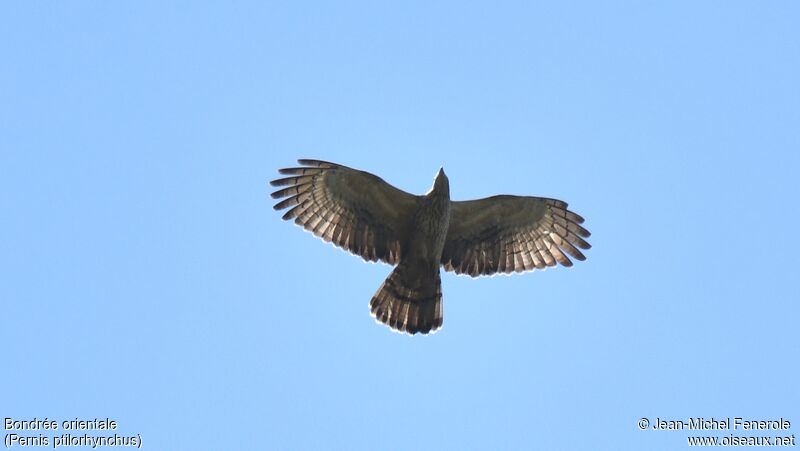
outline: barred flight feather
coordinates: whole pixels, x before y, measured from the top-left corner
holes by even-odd
[[[578,249],[588,249],[592,247],[581,237],[589,237],[590,233],[580,225],[584,220],[581,216],[567,209],[568,204],[559,200],[543,198],[501,195],[479,200],[452,203],[450,227],[441,260],[446,270],[474,276],[527,271],[560,265],[567,267],[574,265],[570,257],[584,261],[586,256]],[[475,256],[485,249],[489,249],[489,258],[477,262]]]
[[[304,167],[280,168],[279,173],[290,176],[271,181],[270,185],[282,188],[270,194],[272,198],[283,199],[274,206],[275,210],[289,209],[283,216],[283,220],[291,220],[315,235],[369,261],[383,261],[390,264],[397,264],[402,256],[402,243],[406,237],[408,226],[418,202],[418,196],[414,196],[397,189],[371,174],[321,160],[302,159],[297,162]]]

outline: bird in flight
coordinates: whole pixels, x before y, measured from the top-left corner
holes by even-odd
[[[396,188],[373,174],[326,161],[299,159],[299,167],[280,169],[279,173],[289,176],[271,181],[272,186],[283,187],[271,194],[273,199],[283,199],[274,206],[275,210],[290,209],[282,216],[317,236],[369,261],[380,261],[396,266],[371,299],[369,306],[374,317],[394,330],[410,334],[434,332],[443,326],[443,313],[440,268],[473,277],[496,274],[528,271],[557,265],[572,266],[569,256],[579,260],[586,260],[580,249],[589,249],[589,231],[582,227],[583,218],[567,209],[567,203],[556,199],[525,196],[500,195],[470,201],[451,201],[449,193],[449,180],[441,168],[437,174],[431,189],[425,196],[413,195]]]

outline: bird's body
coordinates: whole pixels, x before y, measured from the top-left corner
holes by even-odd
[[[412,263],[422,265],[431,265],[438,270],[450,219],[450,205],[449,182],[443,170],[440,170],[434,183],[432,190],[421,199],[413,218],[414,226],[410,229],[414,232],[409,238],[409,248],[406,256]]]
[[[287,198],[275,205],[275,209],[291,208],[282,218],[291,219],[319,237],[371,261],[383,261],[396,266],[369,302],[372,316],[393,329],[411,334],[435,331],[441,327],[443,320],[442,295],[439,268],[474,277],[502,272],[509,273],[543,268],[558,264],[572,266],[567,254],[580,260],[586,259],[578,248],[587,249],[591,246],[583,239],[590,233],[580,225],[584,219],[567,210],[567,203],[554,199],[503,195],[470,201],[454,202],[449,199],[449,180],[441,169],[431,190],[426,196],[414,196],[393,187],[374,175],[332,163],[315,160],[298,160],[304,167],[281,169],[281,173],[293,176],[271,181],[274,186],[289,186],[272,193],[273,198]]]
[[[371,312],[375,318],[395,329],[413,334],[417,332],[426,333],[441,327],[443,320],[441,282],[439,268],[450,218],[449,180],[441,169],[431,191],[420,200],[414,213],[406,248],[397,267],[382,285],[373,297],[370,303]]]

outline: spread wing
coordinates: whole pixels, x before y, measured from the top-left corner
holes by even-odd
[[[302,167],[280,169],[279,173],[292,176],[270,181],[272,186],[286,186],[270,195],[276,199],[285,198],[273,207],[277,210],[290,208],[283,216],[284,220],[294,219],[295,223],[321,238],[370,261],[383,261],[390,264],[398,264],[418,200],[418,197],[397,189],[375,175],[336,164],[322,161],[301,159],[297,161]]]
[[[545,198],[501,195],[483,199],[459,202],[452,202],[450,222],[441,261],[445,270],[474,277],[499,273],[520,272],[554,266],[559,263],[565,266],[573,266],[567,255],[579,260],[586,260],[580,249],[587,249],[591,247],[584,239],[591,234],[579,224],[585,222],[582,217],[568,210],[566,202]]]

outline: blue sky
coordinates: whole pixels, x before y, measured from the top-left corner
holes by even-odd
[[[638,419],[705,417],[786,418],[800,426],[798,309],[797,173],[800,168],[800,8],[796,2],[408,2],[390,5],[368,2],[5,2],[0,8],[0,206],[0,250],[3,362],[0,384],[0,416],[19,418],[116,418],[121,433],[141,434],[145,449],[683,449],[688,432],[639,431]],[[425,193],[443,165],[455,200],[505,193],[559,197],[586,218],[593,248],[575,268],[480,279],[443,275],[445,327],[433,336],[411,338],[373,323],[366,304],[391,268],[362,262],[294,227],[273,211],[267,182],[298,158],[325,159],[370,171],[408,192]]]

